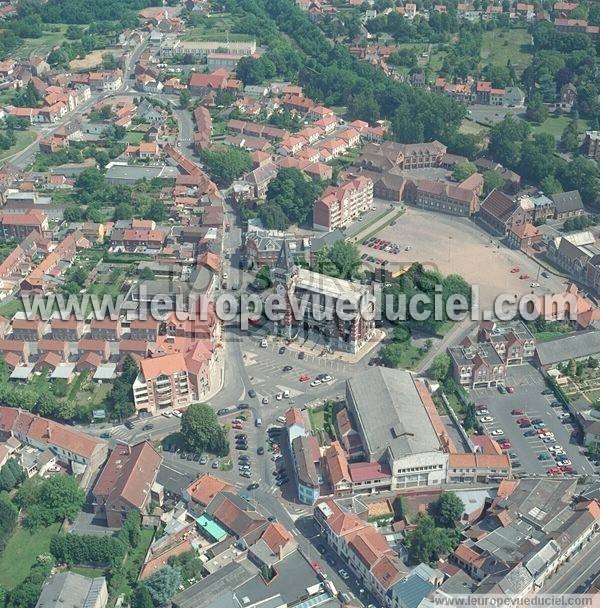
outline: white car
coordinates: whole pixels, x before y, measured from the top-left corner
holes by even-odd
[[[555,438],[555,437],[554,433],[548,432],[543,434],[539,436],[543,439],[549,439],[554,440]]]
[[[559,444],[555,444],[555,445],[548,447],[548,451],[552,452],[556,451],[560,451],[564,450],[563,446]]]
[[[313,380],[310,384],[311,387],[315,387],[321,385],[321,380]]]
[[[326,374],[322,377],[321,381],[325,383],[327,383],[333,381],[334,378],[331,376],[327,374]]]
[[[559,458],[561,459],[557,459],[557,464],[560,466],[570,466],[572,463],[569,459],[565,458]]]
[[[563,450],[557,450],[553,452],[553,456],[556,457],[564,457],[566,456],[566,452]]]
[[[176,418],[181,418],[182,416],[182,412],[178,410],[174,410],[173,412],[173,416],[178,417]]]
[[[532,288],[536,288],[540,286],[539,283],[535,282],[531,282],[533,283],[530,283],[530,287]]]
[[[478,411],[478,414],[483,415],[487,415],[489,414],[489,410],[485,409],[483,409]]]
[[[166,412],[162,412],[162,416],[166,417],[167,418],[171,418],[173,415],[174,414],[170,411],[164,411]]]
[[[494,422],[494,418],[490,416],[483,416],[480,420],[481,423],[490,423]]]
[[[491,434],[493,436],[499,436],[504,435],[504,431],[503,430],[499,428],[492,431]]]
[[[261,348],[267,348],[268,344],[267,340],[266,339],[262,339],[260,345]]]
[[[278,392],[276,396],[276,400],[279,401],[283,399],[283,394],[282,392]]]
[[[285,399],[289,399],[290,395],[290,394],[289,390],[285,390],[283,393],[283,398]]]

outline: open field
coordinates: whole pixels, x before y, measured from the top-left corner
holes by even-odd
[[[60,524],[56,523],[32,532],[19,527],[8,542],[0,558],[0,585],[9,590],[13,589],[26,578],[32,565],[35,563],[37,556],[43,553],[48,553],[51,538],[60,530]]]
[[[538,268],[535,262],[520,252],[506,248],[470,220],[408,207],[396,223],[378,231],[377,237],[400,245],[401,252],[396,255],[374,250],[365,246],[360,246],[360,252],[401,263],[421,262],[424,266],[440,271],[444,275],[455,273],[462,275],[468,283],[479,286],[481,307],[488,308],[501,293],[523,295],[531,292],[530,281],[536,280]],[[534,290],[539,293],[557,292],[564,288],[560,279],[552,277],[548,279],[539,277],[540,288]],[[520,274],[526,274],[532,278],[524,280],[519,279]],[[519,273],[510,273],[513,267],[519,267]],[[410,250],[404,251],[408,245]]]
[[[486,136],[489,132],[489,128],[485,126],[479,124],[469,119],[464,119],[460,127],[459,131],[462,133],[467,134],[482,135]]]
[[[35,141],[36,137],[35,133],[31,131],[15,131],[16,140],[16,144],[7,150],[0,150],[0,165],[4,159],[8,159],[22,150],[28,146]]]
[[[569,116],[550,116],[548,119],[539,125],[533,127],[533,133],[547,133],[553,136],[557,139],[560,139],[563,131],[571,119]],[[580,118],[578,121],[578,131],[582,134],[589,129],[589,123],[585,120]]]
[[[531,55],[530,51],[531,41],[531,37],[526,29],[512,29],[508,30],[492,30],[483,33],[483,40],[481,54],[481,59],[483,64],[487,63],[492,65],[505,66],[509,60],[517,72],[520,73],[528,66],[531,61]]]
[[[204,17],[201,24],[186,29],[182,37],[183,40],[190,41],[213,40],[247,41],[254,37],[245,34],[231,33],[234,21],[228,13],[220,13],[220,14]]]

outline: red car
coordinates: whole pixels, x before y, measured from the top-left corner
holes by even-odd
[[[299,381],[301,382],[305,382],[310,380],[311,378],[312,377],[306,374],[304,374],[300,376]]]
[[[520,270],[520,268],[518,267],[514,267],[509,271],[514,274],[519,272]]]
[[[519,424],[529,424],[530,422],[531,421],[527,418],[520,418],[515,421]]]
[[[523,280],[531,279],[529,278],[531,277],[527,274],[521,274],[519,278]]]
[[[508,393],[514,393],[514,387],[512,386],[506,386],[506,389]]]
[[[232,428],[237,430],[241,430],[243,427],[241,423],[233,423],[232,426]]]
[[[537,429],[536,432],[537,435],[541,435],[546,433],[549,432],[547,428],[540,428],[542,429]]]
[[[513,409],[511,412],[512,415],[522,415],[524,414],[524,410],[522,409]],[[518,419],[517,422],[519,422]]]
[[[500,443],[499,444],[501,448],[501,449],[505,450],[511,448],[511,443],[508,441],[504,441]]]
[[[552,467],[547,470],[547,474],[551,476],[557,476],[562,474],[564,472],[558,467]]]

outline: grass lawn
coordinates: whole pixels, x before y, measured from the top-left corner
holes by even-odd
[[[32,533],[20,526],[9,540],[4,551],[0,557],[0,584],[7,589],[11,590],[24,580],[28,574],[31,567],[35,562],[38,555],[48,552],[51,538],[60,530],[60,523],[56,523],[45,528],[41,528]]]
[[[140,540],[137,547],[129,552],[125,560],[124,567],[125,572],[129,573],[132,580],[136,580],[143,564],[144,559],[150,545],[154,537],[154,529],[146,528],[141,528]],[[121,593],[126,592],[128,585],[126,580],[123,585],[114,596],[117,597]]]
[[[557,139],[561,139],[560,138],[564,129],[571,120],[571,117],[562,115],[564,116],[551,116],[545,121],[539,125],[533,127],[533,133],[547,133],[553,136]],[[589,123],[585,120],[580,118],[578,121],[578,131],[582,134],[589,129]]]
[[[0,315],[4,316],[10,319],[15,313],[23,310],[22,300],[19,298],[0,304]]]
[[[316,432],[324,429],[324,408],[308,408],[308,415],[312,431]]]
[[[564,336],[564,332],[556,331],[543,331],[541,332],[536,332],[535,337],[538,342],[545,342],[557,338]]]
[[[197,41],[207,40],[216,41],[245,41],[252,40],[253,36],[231,32],[234,24],[234,21],[228,13],[221,13],[203,18],[202,23],[197,26],[186,28],[182,40]]]
[[[90,578],[100,577],[105,576],[107,572],[107,568],[97,568],[82,566],[72,566],[69,570],[73,572]]]
[[[144,134],[143,132],[135,131],[128,131],[125,138],[128,143],[136,145],[140,143],[143,140]]]
[[[398,367],[405,369],[412,369],[420,362],[424,355],[419,348],[415,346],[411,343],[407,342],[402,344],[403,347],[399,365]]]
[[[15,131],[16,140],[16,144],[7,150],[0,150],[0,161],[8,158],[14,155],[22,150],[31,144],[36,138],[36,134],[31,131]]]
[[[460,127],[459,131],[462,133],[467,134],[482,135],[486,136],[489,131],[489,127],[484,126],[477,123],[469,119],[464,119]]]
[[[531,37],[527,30],[519,28],[518,29],[502,30],[495,30],[484,32],[481,54],[482,64],[488,64],[502,66],[506,66],[509,59],[517,73],[521,73],[531,63]]]

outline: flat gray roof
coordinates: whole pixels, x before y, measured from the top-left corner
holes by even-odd
[[[34,368],[34,365],[28,365],[24,366],[18,365],[20,366],[15,367],[13,371],[10,376],[10,379],[15,379],[19,380],[22,379],[24,380],[29,378],[33,372]]]
[[[105,380],[111,379],[115,377],[116,368],[116,364],[104,364],[99,366],[94,374],[93,379],[96,380]]]
[[[347,380],[348,404],[359,426],[362,427],[368,452],[378,458],[388,446],[391,450],[393,457],[397,459],[415,454],[440,451],[440,443],[410,373],[404,370],[396,370],[380,367],[373,367]]]
[[[540,363],[544,366],[556,364],[567,360],[596,355],[600,353],[600,331],[591,330],[593,331],[582,332],[557,338],[537,345],[537,352]]]

